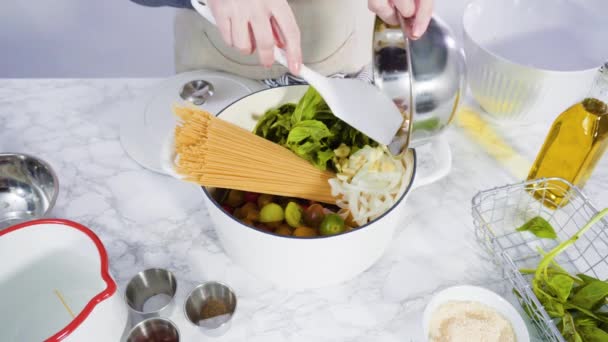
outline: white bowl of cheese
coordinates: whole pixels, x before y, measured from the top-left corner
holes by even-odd
[[[426,340],[430,342],[441,341],[445,342],[472,341],[523,342],[530,342],[530,337],[526,325],[521,316],[509,302],[495,293],[484,288],[472,286],[457,286],[445,289],[436,294],[426,306],[423,316],[423,327]]]

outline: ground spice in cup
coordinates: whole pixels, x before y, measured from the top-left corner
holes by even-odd
[[[228,313],[228,308],[224,301],[219,300],[215,299],[208,299],[204,304],[201,310],[201,317],[203,320],[226,314]]]

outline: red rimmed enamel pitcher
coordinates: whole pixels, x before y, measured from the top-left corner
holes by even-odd
[[[88,228],[71,221],[51,219],[26,222],[0,231],[0,320],[1,324],[0,341],[120,341],[126,328],[128,315],[127,310],[117,290],[117,285],[109,274],[107,253],[99,238]]]

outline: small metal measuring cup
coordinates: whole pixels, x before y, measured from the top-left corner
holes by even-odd
[[[174,342],[179,342],[180,338],[179,331],[174,323],[167,319],[161,318],[149,318],[139,323],[134,327],[132,328],[127,337],[126,342],[142,342],[151,341]]]
[[[180,92],[180,96],[183,100],[188,101],[198,106],[204,104],[210,97],[214,95],[215,90],[213,86],[210,82],[203,80],[194,80],[185,84],[182,88]]]
[[[228,286],[218,282],[212,281],[198,285],[188,296],[184,305],[184,312],[188,320],[205,334],[209,336],[216,337],[223,335],[230,329],[232,320],[237,304],[237,299],[233,290]]]
[[[177,283],[173,274],[167,270],[156,268],[152,268],[138,273],[128,283],[125,293],[125,300],[129,309],[130,324],[135,325],[148,318],[163,317],[169,317],[173,311],[175,306],[174,299],[177,289]]]

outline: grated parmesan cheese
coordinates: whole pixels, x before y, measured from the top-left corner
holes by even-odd
[[[429,338],[430,342],[514,342],[516,341],[513,329],[510,323],[500,314],[491,308],[481,303],[469,301],[450,301],[440,306],[432,316],[430,324],[430,334]]]

